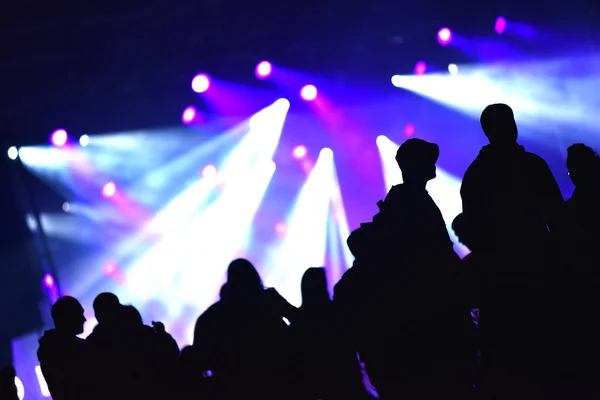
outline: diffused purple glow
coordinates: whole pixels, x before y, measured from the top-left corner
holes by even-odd
[[[44,277],[43,281],[44,285],[48,288],[50,288],[54,287],[55,282],[53,276],[49,274],[46,274]]]
[[[445,46],[449,44],[452,40],[452,33],[450,29],[445,27],[439,30],[437,36],[438,41],[440,45]]]
[[[505,18],[501,16],[499,16],[496,20],[495,25],[495,29],[496,33],[500,35],[503,34],[506,28],[507,22]]]
[[[184,110],[182,114],[182,121],[184,124],[188,124],[192,122],[196,117],[197,112],[195,107],[193,106],[189,106],[184,109]]]
[[[263,61],[256,65],[255,73],[256,77],[260,79],[264,79],[270,76],[272,72],[272,65],[267,61]]]
[[[299,145],[294,148],[292,153],[294,158],[297,159],[301,159],[305,157],[307,153],[307,149],[306,147],[302,145]]]
[[[52,144],[57,147],[61,147],[65,145],[68,139],[68,137],[67,132],[63,129],[57,129],[51,134],[51,138],[50,139]]]
[[[192,81],[191,86],[194,92],[199,93],[203,93],[207,91],[210,86],[210,79],[207,75],[202,73],[195,76]]]
[[[317,91],[316,86],[308,84],[310,85],[306,85],[301,89],[300,94],[301,98],[305,100],[306,101],[313,101],[317,96]]]
[[[427,66],[425,62],[424,61],[420,61],[418,62],[417,62],[414,68],[414,74],[417,75],[423,75],[425,74],[427,70]]]
[[[106,198],[110,198],[114,196],[116,192],[116,186],[114,182],[110,181],[105,184],[102,189],[102,196]]]

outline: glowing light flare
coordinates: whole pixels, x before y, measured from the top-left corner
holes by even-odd
[[[275,232],[280,236],[284,235],[287,229],[285,222],[280,221],[275,224]]]
[[[416,130],[415,125],[414,125],[410,123],[404,127],[404,136],[408,138],[412,137],[414,134]]]
[[[35,371],[38,382],[40,389],[40,391],[43,397],[50,397],[51,395],[46,381],[41,370],[41,368],[38,364],[35,368]]]
[[[301,90],[300,92],[300,96],[303,100],[308,101],[312,101],[316,99],[318,93],[317,89],[314,85],[310,84],[309,85],[305,85]]]
[[[499,35],[502,35],[505,31],[507,25],[507,21],[504,17],[500,16],[496,19],[494,27],[495,32]]]
[[[44,285],[48,288],[50,288],[54,287],[55,283],[55,281],[52,275],[50,274],[46,274],[43,279],[43,281]]]
[[[448,67],[448,71],[450,75],[457,75],[459,70],[457,65],[455,64],[449,64]]]
[[[23,400],[25,396],[25,388],[23,383],[19,377],[15,376],[14,382],[17,392],[17,396],[19,400]]]
[[[70,210],[70,204],[68,202],[64,202],[62,205],[62,208],[64,212],[69,212]]]
[[[217,177],[218,173],[217,167],[212,164],[208,164],[210,165],[207,165],[202,169],[201,174],[202,178],[207,179],[213,179]]]
[[[210,79],[208,75],[203,73],[196,75],[193,79],[191,83],[192,90],[197,93],[203,93],[207,91],[209,89],[210,85]]]
[[[85,147],[89,145],[90,139],[88,135],[82,135],[79,139],[80,146]]]
[[[103,274],[106,276],[112,276],[117,270],[117,266],[115,262],[111,261],[110,261],[106,263],[103,268]]]
[[[299,160],[304,158],[307,154],[307,148],[303,145],[298,145],[293,149],[292,154],[294,158]]]
[[[18,150],[15,146],[11,146],[8,150],[7,152],[7,156],[12,160],[16,160],[17,159],[19,155],[19,151]]]
[[[258,63],[255,69],[255,74],[258,79],[264,79],[268,78],[271,74],[272,72],[272,64],[267,61],[261,61],[263,62]]]
[[[105,183],[103,187],[101,192],[103,197],[108,198],[112,198],[116,193],[116,184],[112,181],[108,181],[110,182]]]
[[[443,46],[446,46],[450,44],[452,40],[452,33],[450,29],[446,27],[444,27],[439,30],[437,34],[437,39],[439,44]]]
[[[414,69],[414,74],[417,75],[424,75],[427,71],[427,65],[424,61],[420,61],[416,63]],[[393,79],[392,77],[392,83],[393,81],[394,77]]]
[[[66,144],[68,140],[68,136],[67,132],[63,129],[56,129],[51,135],[50,140],[52,144],[56,147],[62,147]]]
[[[182,113],[181,120],[182,118],[182,123],[186,124],[190,124],[191,123],[195,120],[197,115],[197,111],[195,107],[193,106],[187,106]]]

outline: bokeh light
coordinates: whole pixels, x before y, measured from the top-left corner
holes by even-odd
[[[307,148],[303,145],[298,145],[293,149],[292,154],[295,159],[300,159],[304,158],[307,154]]]
[[[102,188],[102,196],[106,198],[110,198],[114,196],[116,192],[116,186],[114,182],[110,181],[105,184]]]
[[[195,76],[192,81],[191,86],[193,91],[197,93],[203,93],[207,91],[209,89],[210,85],[210,79],[207,75],[202,73]]]
[[[265,79],[269,77],[271,75],[272,71],[272,65],[267,61],[263,61],[259,63],[258,63],[255,69],[255,74],[258,79]]]
[[[112,261],[108,261],[104,266],[103,270],[103,274],[106,276],[110,276],[115,273],[115,272],[117,269],[116,263]]]
[[[202,170],[201,175],[203,178],[208,179],[216,177],[218,173],[217,169],[215,165],[210,164],[205,166]]]
[[[61,147],[65,145],[67,143],[68,137],[67,132],[63,129],[56,129],[51,135],[50,140],[53,145],[57,147]]]
[[[52,275],[48,274],[46,274],[43,279],[43,281],[44,285],[48,288],[50,288],[54,287],[55,281]]]
[[[7,154],[10,160],[15,160],[17,159],[19,154],[18,149],[14,146],[12,146],[8,149]]]
[[[445,46],[449,44],[452,40],[452,33],[450,29],[445,27],[439,30],[437,36],[438,41],[440,45]]]
[[[410,123],[406,125],[404,129],[404,136],[407,137],[412,137],[414,134],[416,129],[414,125]]]
[[[86,147],[88,145],[90,140],[89,136],[84,134],[80,137],[79,142],[82,147]]]
[[[70,208],[70,204],[68,202],[64,202],[62,205],[62,208],[64,212],[69,212]]]
[[[300,96],[303,100],[308,101],[312,101],[316,99],[317,95],[317,90],[315,86],[310,84],[309,85],[305,85],[301,90],[300,92]]]
[[[275,231],[279,236],[284,235],[287,229],[287,224],[286,226],[285,222],[280,221],[275,224]]]
[[[452,75],[457,75],[458,73],[458,66],[455,64],[449,64],[448,67],[448,72]]]
[[[494,28],[496,32],[496,33],[500,35],[503,34],[506,28],[507,22],[505,18],[501,16],[500,16],[496,19]]]
[[[181,119],[184,124],[189,124],[195,120],[197,113],[197,109],[193,106],[189,106],[184,109]]]
[[[416,63],[414,69],[414,74],[417,75],[423,75],[426,73],[427,69],[427,65],[424,61],[420,61]]]

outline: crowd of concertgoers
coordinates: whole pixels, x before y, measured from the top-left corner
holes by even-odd
[[[296,309],[273,288],[264,288],[259,275],[251,262],[239,258],[230,264],[220,298],[197,319],[193,344],[180,350],[161,322],[146,326],[136,308],[122,304],[113,293],[101,293],[92,304],[98,325],[86,340],[78,338],[85,322],[83,306],[73,297],[61,297],[51,309],[55,327],[40,338],[38,355],[41,368],[54,400],[105,399],[262,399],[337,400],[368,399],[375,395],[364,388],[361,362],[380,399],[588,399],[600,397],[600,325],[596,318],[600,282],[597,277],[600,216],[600,156],[587,146],[577,143],[568,148],[566,167],[576,190],[566,203],[546,162],[517,144],[517,128],[511,108],[501,103],[488,106],[481,115],[481,125],[489,141],[464,174],[461,190],[463,211],[451,225],[460,241],[472,251],[463,260],[457,256],[438,207],[426,191],[426,183],[435,178],[439,146],[419,139],[408,139],[399,148],[396,157],[404,182],[391,188],[373,219],[350,234],[347,243],[356,260],[336,286],[331,300],[323,268],[308,268],[301,282],[302,306]]]

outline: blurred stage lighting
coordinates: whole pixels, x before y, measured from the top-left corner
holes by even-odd
[[[50,288],[54,287],[55,283],[55,281],[52,275],[48,274],[46,274],[43,279],[43,281],[44,285],[48,288]]]
[[[202,73],[195,76],[191,82],[191,86],[194,92],[199,93],[203,93],[205,92],[209,89],[210,85],[210,79],[207,74]]]
[[[267,61],[263,61],[259,63],[258,63],[255,69],[255,74],[258,79],[265,79],[269,77],[271,75],[272,71],[272,65]]]
[[[448,67],[448,72],[452,75],[457,75],[458,73],[458,66],[455,64],[449,64]]]
[[[312,101],[316,99],[317,95],[317,90],[315,86],[310,84],[309,85],[305,85],[301,90],[300,92],[300,96],[303,100],[308,101]]]
[[[105,264],[103,270],[103,274],[106,276],[110,276],[116,272],[117,268],[116,263],[111,261]]]
[[[89,136],[84,134],[80,137],[79,142],[82,147],[86,147],[89,143],[90,139],[89,140]]]
[[[414,134],[416,129],[414,125],[409,123],[409,124],[406,125],[404,129],[404,136],[408,138],[412,137]]]
[[[210,164],[205,166],[202,170],[201,174],[202,178],[209,179],[216,177],[218,173],[217,169],[215,165]]]
[[[452,33],[450,29],[446,27],[444,27],[439,30],[437,34],[437,39],[440,45],[445,46],[446,46],[451,43],[452,39]]]
[[[62,205],[62,208],[64,212],[69,212],[70,208],[70,204],[68,202],[64,202]]]
[[[414,69],[414,74],[417,75],[424,75],[427,71],[427,65],[424,61],[420,61],[416,63]]]
[[[15,376],[15,377],[14,381],[17,392],[17,396],[19,400],[24,400],[25,394],[25,388],[23,384],[23,383],[19,377]]]
[[[56,129],[51,135],[50,140],[52,144],[56,147],[60,147],[64,146],[67,142],[68,138],[67,132],[63,129]]]
[[[507,22],[505,18],[501,16],[500,16],[496,19],[494,28],[496,33],[500,35],[503,34],[506,28]]]
[[[114,182],[110,181],[105,184],[102,189],[102,196],[106,198],[110,198],[114,196],[116,192],[116,186]]]
[[[298,145],[293,149],[292,154],[295,159],[300,159],[304,158],[307,154],[307,149],[306,147],[302,145]]]
[[[19,151],[18,150],[15,146],[12,146],[8,149],[7,154],[10,160],[15,160],[17,159],[19,155]]]
[[[280,236],[285,234],[287,228],[285,222],[280,221],[275,224],[275,230],[278,235],[280,235]]]
[[[197,109],[193,106],[189,106],[184,109],[184,110],[181,117],[182,121],[184,124],[188,124],[192,123],[195,119],[197,114]]]

